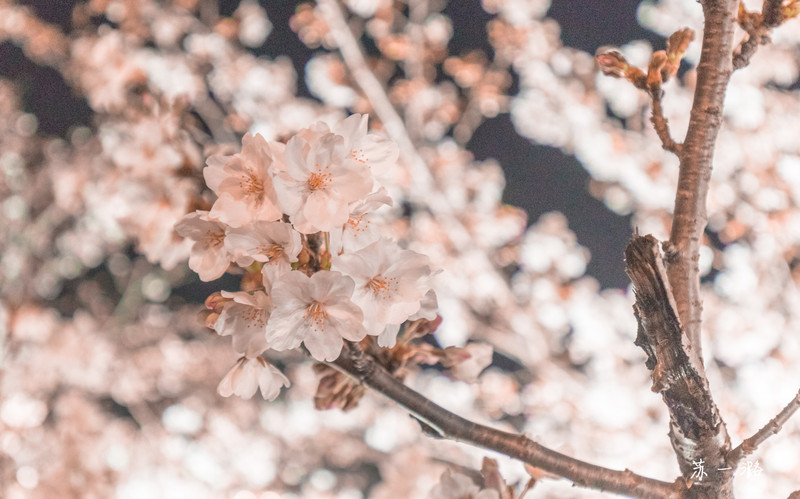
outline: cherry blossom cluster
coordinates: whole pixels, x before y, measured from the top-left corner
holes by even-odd
[[[251,397],[259,387],[265,399],[274,399],[288,379],[260,356],[268,349],[283,351],[303,347],[318,361],[334,361],[340,354],[344,341],[357,342],[374,335],[380,347],[394,347],[401,324],[408,320],[436,318],[436,299],[431,288],[432,264],[427,256],[408,249],[381,234],[373,220],[378,209],[393,202],[378,180],[382,172],[395,166],[399,152],[395,143],[367,131],[367,116],[355,114],[330,127],[322,121],[293,135],[286,143],[266,141],[261,135],[244,135],[241,152],[231,156],[211,155],[203,172],[207,185],[218,196],[209,210],[198,210],[185,216],[176,226],[177,233],[194,241],[188,265],[205,281],[217,279],[232,265],[245,269],[249,275],[260,273],[259,282],[249,285],[246,290],[213,294],[206,303],[212,311],[207,322],[219,335],[232,337],[233,349],[242,356],[217,387],[220,395]]]

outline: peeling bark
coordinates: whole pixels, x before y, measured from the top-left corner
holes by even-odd
[[[636,298],[634,310],[639,326],[635,344],[643,349],[647,356],[646,365],[651,371],[653,391],[661,394],[670,415],[670,439],[683,477],[690,486],[686,497],[701,498],[731,498],[732,471],[718,471],[722,468],[728,468],[726,457],[730,449],[730,442],[724,423],[712,398],[706,378],[693,362],[690,354],[692,347],[683,331],[677,314],[675,302],[664,265],[664,257],[655,238],[648,236],[634,236],[626,250],[626,270],[633,284]],[[699,480],[692,476],[701,460],[708,475]]]

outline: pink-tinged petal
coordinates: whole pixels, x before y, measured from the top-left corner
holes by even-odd
[[[286,172],[286,158],[285,154],[286,144],[279,142],[271,142],[270,147],[272,152],[273,160],[271,167],[271,175],[274,177],[282,172]]]
[[[268,344],[272,349],[279,351],[289,350],[297,348],[305,339],[306,322],[301,313],[297,311],[285,311],[277,308],[272,314],[265,330],[265,337]]]
[[[252,358],[258,356],[266,350],[268,345],[265,337],[264,328],[259,328],[251,331],[247,331],[248,334],[242,334],[234,335],[232,341],[232,346],[234,351],[247,357]]]
[[[258,380],[262,396],[266,400],[274,400],[279,394],[282,387],[291,385],[288,378],[276,368],[270,364],[267,363],[262,370]]]
[[[208,215],[208,211],[195,211],[195,212],[187,214],[175,224],[175,231],[183,237],[197,241],[203,238],[206,234],[211,223],[207,222],[204,217]]]
[[[232,254],[255,255],[257,248],[263,243],[260,239],[256,237],[252,231],[239,230],[239,228],[236,228],[229,231],[226,235],[224,244],[227,250]],[[266,258],[262,259],[254,258],[259,261],[266,261]]]
[[[299,136],[295,136],[288,141],[285,148],[286,172],[289,177],[297,181],[304,182],[310,173],[306,160],[306,155],[310,147],[307,141]]]
[[[274,177],[273,182],[279,207],[286,214],[292,215],[298,212],[302,207],[304,200],[302,193],[302,183],[293,179],[285,172]]]
[[[328,324],[331,330],[336,330],[345,339],[352,341],[360,341],[366,336],[367,332],[362,325],[361,317],[363,317],[362,313],[359,307],[350,302],[346,308],[343,303],[335,307],[328,307]]]
[[[352,148],[353,140],[365,136],[368,132],[368,115],[354,114],[334,125],[333,132],[344,137],[347,148]]]
[[[255,393],[258,388],[258,380],[256,376],[253,376],[252,366],[249,366],[248,359],[242,358],[232,367],[221,381],[217,389],[218,393],[224,397],[228,397],[234,394],[244,398],[251,398]]]
[[[273,293],[274,285],[282,279],[284,275],[292,271],[290,267],[266,265],[262,267],[262,283],[269,294]]]
[[[257,207],[253,220],[264,221],[278,221],[284,215],[279,203],[271,180],[269,180],[268,186],[264,188],[268,189],[268,193],[258,203],[254,203],[254,207]]]
[[[242,140],[242,157],[246,158],[251,162],[266,168],[272,163],[272,156],[269,145],[262,135],[258,134],[254,135],[247,133]]]
[[[339,300],[343,298],[348,300],[352,294],[355,284],[351,278],[335,271],[320,271],[311,276],[312,292],[310,297],[323,302],[333,298]]]
[[[240,200],[234,199],[229,193],[223,193],[215,202],[210,212],[211,216],[218,219],[224,223],[233,227],[239,227],[249,222],[250,218],[247,204]]]
[[[309,195],[306,203],[302,211],[306,219],[320,230],[327,232],[333,230],[342,226],[348,219],[349,214],[347,204],[340,199],[331,197],[327,192],[321,191],[314,191]]]
[[[207,163],[208,166],[203,169],[203,173],[204,179],[209,188],[216,193],[219,193],[219,186],[224,179],[228,176],[224,170],[225,164],[232,158],[219,155],[213,155],[208,158]]]
[[[327,331],[308,334],[304,340],[304,344],[314,358],[320,361],[332,361],[339,357],[343,344],[342,336],[333,331]]]
[[[391,348],[395,346],[398,333],[400,328],[400,324],[388,324],[384,329],[378,336],[377,342],[379,346],[389,348]]]
[[[280,281],[275,284],[273,290],[273,299],[277,306],[279,304],[283,307],[290,306],[295,309],[298,304],[306,304],[310,302],[311,295],[308,291],[310,280],[311,279],[302,272],[298,271],[291,271],[282,276]]]
[[[384,309],[380,319],[387,324],[399,324],[405,321],[413,314],[417,312],[420,308],[420,302],[416,300],[405,302],[397,302],[391,305],[388,309]]]
[[[307,220],[302,210],[300,210],[293,215],[290,219],[293,226],[299,233],[306,234],[314,234],[321,231],[315,226]]]
[[[376,170],[380,170],[380,173],[396,165],[399,155],[399,149],[396,143],[384,138],[372,134],[364,137],[356,146],[359,156],[355,156],[361,160],[358,162]]]
[[[275,307],[268,322],[265,333],[268,344],[276,350],[283,350],[296,348],[303,341],[306,321],[304,314],[311,302],[308,290],[310,279],[301,272],[297,271],[289,271],[279,276],[279,280],[273,284],[272,297]]]
[[[230,264],[229,256],[223,251],[209,250],[198,254],[193,251],[189,260],[189,265],[192,270],[198,273],[201,280],[206,282],[215,280],[222,276],[227,270]]]

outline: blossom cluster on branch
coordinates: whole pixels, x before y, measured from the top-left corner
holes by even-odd
[[[459,2],[364,0],[303,2],[282,18],[276,1],[102,0],[60,3],[62,18],[42,14],[42,2],[0,1],[0,49],[38,71],[36,78],[0,78],[0,340],[3,374],[0,384],[0,495],[8,498],[185,495],[193,497],[375,499],[434,497],[519,498],[529,484],[538,495],[580,499],[594,494],[502,456],[487,466],[484,450],[425,437],[436,433],[324,361],[356,348],[411,388],[453,413],[599,464],[669,481],[681,474],[665,434],[669,415],[651,387],[643,353],[634,346],[633,295],[625,290],[605,289],[586,272],[590,254],[572,219],[555,212],[533,219],[506,203],[504,168],[530,168],[472,156],[494,118],[511,120],[518,135],[575,156],[590,177],[588,191],[643,232],[664,239],[669,230],[678,164],[646,122],[654,98],[628,82],[600,75],[591,54],[564,45],[548,0],[483,0],[487,47],[454,51],[464,41]],[[700,247],[706,372],[734,445],[773,417],[796,390],[800,342],[787,332],[800,326],[798,254],[800,192],[797,94],[799,33],[795,1],[778,2],[785,25],[775,29],[758,0],[746,0],[738,13],[737,49],[759,47],[729,84],[708,198],[709,225]],[[661,77],[662,111],[677,142],[688,125],[700,46],[684,36],[663,53],[640,40],[616,48],[614,60]],[[753,456],[765,470],[761,479],[736,472],[736,490],[754,497],[784,497],[797,486],[796,419]],[[702,33],[703,11],[695,0],[646,0],[639,7],[640,24],[662,35]],[[27,84],[43,75],[77,99],[82,113],[58,137],[31,103]],[[309,61],[288,59],[289,36]],[[599,263],[621,269],[621,255]],[[259,392],[270,404],[247,399]],[[205,298],[200,325],[194,316]]]

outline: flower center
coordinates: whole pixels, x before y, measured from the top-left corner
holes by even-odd
[[[385,300],[393,299],[394,294],[399,290],[398,279],[394,277],[386,277],[379,275],[374,277],[367,282],[366,287],[375,294],[376,297]]]
[[[279,245],[274,245],[267,250],[266,254],[268,257],[270,263],[275,263],[285,255],[285,252],[283,247]]]
[[[207,243],[209,247],[215,249],[223,246],[225,236],[224,232],[213,230],[207,230],[206,235]]]
[[[268,263],[272,264],[276,264],[281,258],[285,256],[285,252],[283,246],[276,244],[271,245],[264,245],[257,248],[258,253],[265,255],[268,259]]]
[[[242,319],[246,322],[249,327],[266,328],[266,318],[264,313],[264,309],[260,308],[252,307],[247,307],[247,309],[242,315]]]
[[[247,194],[254,197],[261,198],[264,193],[264,182],[256,173],[249,169],[246,169],[246,178],[239,182],[240,188]]]
[[[310,175],[307,182],[308,188],[311,191],[325,189],[332,180],[332,176],[330,170],[330,165],[328,165],[323,168],[319,168]]]
[[[350,153],[350,157],[355,161],[365,165],[369,168],[368,159],[363,149],[353,149]]]
[[[353,237],[357,237],[359,232],[365,232],[370,224],[370,220],[364,221],[363,226],[361,225],[365,214],[357,216],[352,216],[348,219],[347,224],[352,232],[354,232]]]
[[[325,322],[327,315],[324,304],[319,302],[313,302],[306,310],[303,317],[314,332],[325,332]]]

